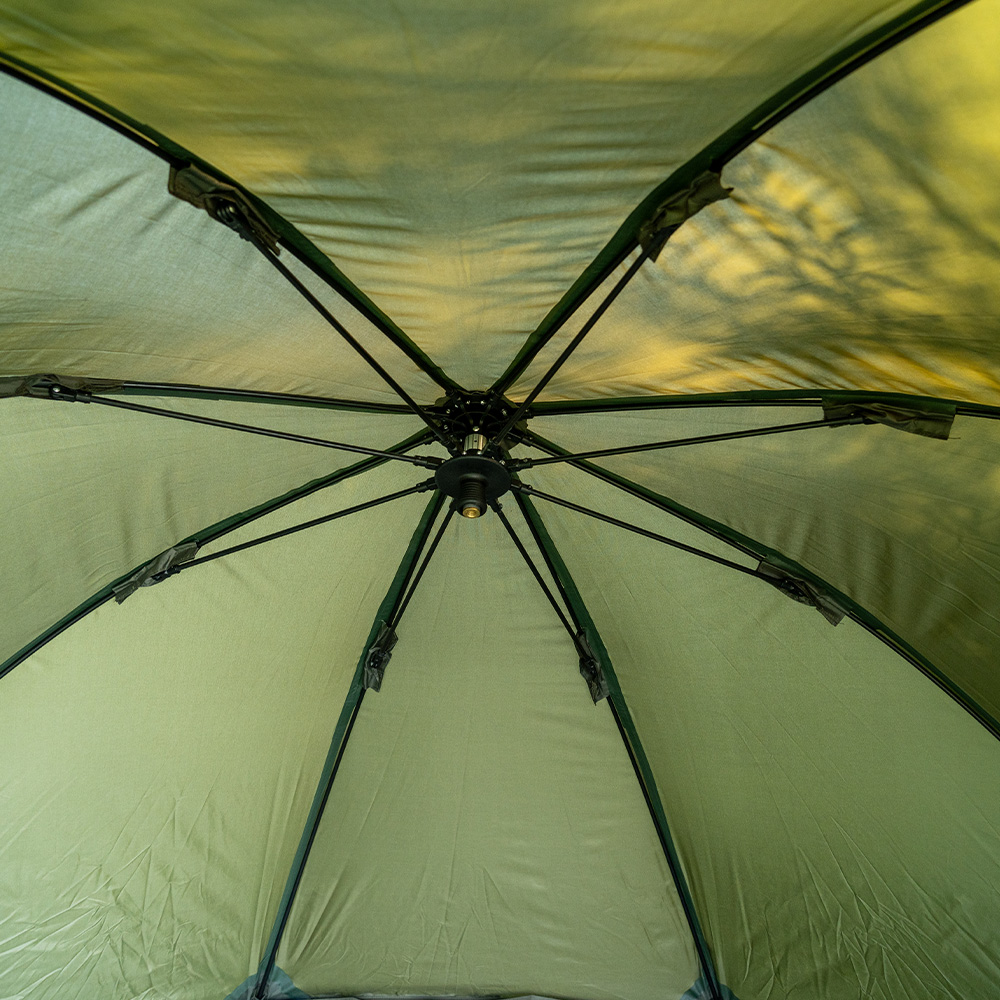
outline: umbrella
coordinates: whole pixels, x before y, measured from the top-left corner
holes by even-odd
[[[24,998],[548,997],[575,1000],[988,997],[1000,977],[998,490],[1000,204],[997,193],[1000,8],[996,2],[627,3],[361,4],[13,2],[0,9],[1,406],[4,467],[0,905],[0,996]]]

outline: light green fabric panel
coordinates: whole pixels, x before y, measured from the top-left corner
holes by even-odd
[[[16,0],[0,9],[0,47],[93,93],[183,144],[245,183],[306,233],[455,377],[471,387],[484,387],[502,372],[524,339],[646,194],[675,169],[761,102],[844,45],[913,6],[884,0],[839,0],[833,3],[704,0],[695,6],[680,0],[566,0],[473,5],[425,0],[400,7],[385,0],[358,6],[255,0],[62,3],[58,0]]]
[[[653,768],[721,977],[741,1000],[931,1000],[992,995],[1000,978],[1000,928],[996,920],[1000,802],[996,794],[1000,744],[924,676],[848,619],[833,628],[813,609],[791,601],[764,583],[540,501],[539,508],[601,632]],[[698,533],[605,486],[586,486],[594,505],[697,544]],[[552,490],[579,496],[578,471],[547,471],[543,479]]]
[[[383,381],[249,243],[202,211],[168,194],[168,164],[117,133],[38,90],[0,73],[0,250],[5,264],[0,290],[0,374],[56,373],[141,381],[170,382],[399,402]],[[288,253],[281,257],[415,397],[432,402],[440,392],[397,348]]]
[[[679,998],[698,976],[694,951],[656,833],[608,705],[592,703],[573,645],[494,514],[475,522],[455,517],[398,629],[399,638],[380,693],[369,692],[359,711],[288,925],[278,962],[300,988],[312,993],[544,995],[603,999]],[[531,538],[513,503],[505,506],[525,542]]]
[[[416,496],[198,567],[92,614],[0,681],[0,723],[5,735],[0,769],[0,995],[31,1000],[76,996],[118,1000],[161,997],[219,1000],[257,968],[342,702],[382,595],[387,588],[427,498]],[[355,503],[405,485],[406,471],[393,466],[336,488],[340,500]],[[301,504],[312,517],[324,511],[325,499],[317,495]],[[265,519],[270,529],[292,520],[288,511]]]
[[[682,227],[655,264],[646,267],[548,388],[549,398],[658,392],[701,392],[821,387],[881,390],[953,397],[993,404],[1000,402],[1000,355],[996,333],[1000,320],[1000,195],[992,182],[1000,154],[1000,2],[977,0],[885,53],[792,115],[724,170],[724,181],[735,188],[732,199],[712,205]],[[524,393],[566,341],[562,336],[514,393]]]
[[[5,568],[0,589],[4,611],[1,663],[106,585],[195,532],[359,461],[363,456],[91,404],[10,397],[0,401],[0,432],[5,473],[0,479],[0,506],[5,512],[5,531],[0,534],[0,563]],[[292,432],[381,447],[403,440],[419,428],[416,418],[243,403],[142,397],[141,403]],[[423,470],[399,463],[412,484],[427,477]],[[340,487],[323,491],[328,510],[335,510]]]
[[[876,425],[811,430],[730,442],[718,442],[595,460],[600,465],[733,528],[795,560],[867,609],[948,675],[995,718],[1000,718],[1000,681],[996,669],[1000,632],[996,601],[1000,572],[1000,517],[996,501],[1000,488],[1000,420],[958,415],[949,440],[940,441]],[[531,422],[539,432],[573,451],[820,419],[820,408],[741,407],[549,418]]]

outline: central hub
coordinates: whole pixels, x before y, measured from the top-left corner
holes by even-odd
[[[506,454],[502,441],[498,444],[491,439],[511,415],[511,404],[499,394],[491,393],[455,391],[437,403],[435,415],[449,440],[448,446],[453,457],[437,468],[435,478],[438,490],[454,499],[453,509],[470,518],[480,517],[486,512],[488,505],[507,493],[511,485],[511,474],[505,464]]]
[[[444,493],[456,500],[456,508],[464,517],[475,518],[485,513],[488,504],[506,493],[510,489],[511,475],[500,462],[480,454],[464,454],[450,459],[436,469],[435,478],[438,488]]]

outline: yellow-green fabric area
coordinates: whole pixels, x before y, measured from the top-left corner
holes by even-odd
[[[194,533],[359,462],[364,456],[92,404],[25,398],[0,399],[5,475],[0,478],[0,501],[7,529],[0,537],[0,561],[5,568],[3,590],[4,620],[0,664],[103,588]],[[414,417],[199,399],[128,397],[139,404],[384,449],[406,439],[423,425]],[[422,481],[429,473],[398,461],[405,486]],[[324,513],[338,509],[340,486],[321,492]],[[294,519],[305,520],[300,503],[287,508]],[[252,530],[264,535],[266,519],[255,523]]]
[[[360,6],[296,3],[277,8],[266,0],[156,0],[152,2],[15,0],[0,11],[0,48],[75,84],[175,140],[247,185],[302,230],[454,377],[470,387],[484,387],[503,371],[525,338],[650,190],[740,118],[822,60],[913,5],[883,0],[838,0],[830,3],[706,0],[694,6],[682,0],[565,0],[471,5],[422,0],[400,7],[386,0]]]
[[[399,398],[261,255],[252,245],[202,211],[168,194],[168,164],[130,140],[49,95],[0,73],[0,213],[0,249],[4,262],[0,307],[0,374],[58,373],[105,378],[297,393],[396,403]],[[386,337],[286,251],[281,258],[413,396],[430,403],[441,393]]]
[[[360,710],[317,835],[277,961],[299,988],[314,994],[511,995],[537,994],[609,1000],[679,998],[699,976],[693,945],[650,814],[607,703],[593,704],[572,642],[494,513],[477,520],[453,519],[398,629],[399,639],[379,694],[369,692]],[[530,535],[513,502],[504,505],[520,537],[530,546]]]
[[[876,425],[823,428],[597,459],[596,463],[742,533],[806,567],[871,613],[936,666],[994,717],[1000,719],[1000,681],[995,668],[1000,632],[995,604],[1000,571],[1000,521],[995,504],[1000,486],[1000,420],[959,415],[946,442]],[[573,451],[734,431],[823,418],[821,408],[759,407],[684,409],[551,418],[532,421],[533,429]]]
[[[220,1000],[257,969],[340,710],[375,615],[427,500],[418,495],[191,569],[118,605],[106,604],[3,678],[0,721],[5,737],[0,776],[4,804],[0,826],[0,994],[34,1000],[79,996]],[[355,503],[404,486],[409,471],[392,465],[336,487],[338,501]],[[298,512],[317,517],[330,500],[318,494],[301,503]],[[291,521],[290,510],[264,519],[272,529]]]
[[[740,999],[915,1000],[989,995],[1000,977],[1000,930],[995,919],[1000,806],[995,789],[1000,750],[997,740],[913,667],[848,619],[833,628],[813,609],[791,601],[766,584],[657,543],[538,501],[540,511],[603,637],[651,763],[721,977]],[[697,545],[700,533],[573,470],[549,470],[537,477],[546,487]]]
[[[709,392],[818,387],[890,391],[951,397],[991,404],[1000,403],[1000,353],[996,333],[1000,320],[1000,192],[990,181],[1000,157],[1000,2],[977,0],[899,44],[798,110],[723,170],[724,183],[735,188],[731,199],[713,204],[680,228],[655,264],[647,264],[545,391],[551,397]],[[526,392],[619,275],[592,299],[513,391],[515,397]]]

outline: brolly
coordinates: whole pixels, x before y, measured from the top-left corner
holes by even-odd
[[[0,996],[21,998],[546,997],[573,999],[987,997],[998,978],[998,600],[998,135],[1000,11],[996,3],[563,3],[348,5],[172,2],[138,6],[34,0],[0,9],[1,405],[5,473]]]

